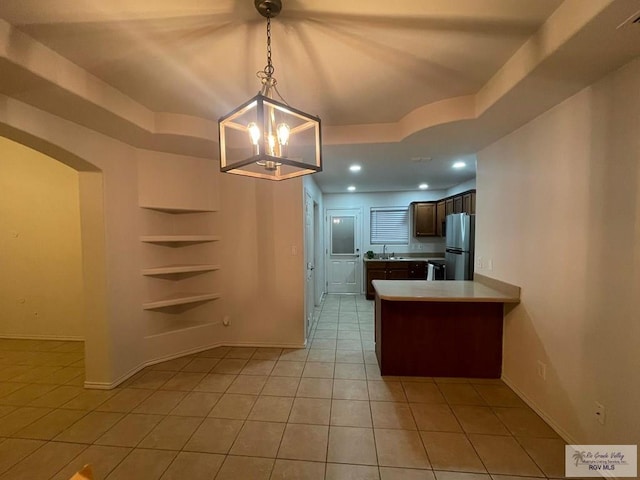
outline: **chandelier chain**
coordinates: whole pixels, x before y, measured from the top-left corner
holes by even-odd
[[[256,75],[261,80],[262,86],[261,93],[266,96],[271,98],[273,90],[276,94],[284,104],[289,105],[287,101],[281,95],[277,88],[277,81],[273,74],[275,70],[272,61],[271,29],[271,9],[267,8],[266,12],[267,24],[267,64],[262,71],[258,71]]]
[[[274,73],[274,68],[272,62],[271,34],[271,13],[270,9],[267,9],[267,64],[264,71],[269,79]]]

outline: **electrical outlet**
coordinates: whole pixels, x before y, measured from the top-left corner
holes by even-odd
[[[601,425],[604,425],[606,420],[606,410],[604,406],[600,403],[599,402],[595,402],[595,414],[598,421]]]
[[[489,259],[487,262],[487,270],[492,271],[493,269],[493,263],[492,259]]]
[[[481,269],[485,268],[484,267],[484,258],[480,256],[476,258],[476,268]]]
[[[546,381],[546,365],[545,363],[541,361],[537,361],[537,372],[539,377]]]

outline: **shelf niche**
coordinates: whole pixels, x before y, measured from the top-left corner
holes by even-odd
[[[220,241],[220,236],[207,233],[182,233],[186,232],[206,232],[215,227],[214,217],[209,216],[217,209],[173,207],[162,205],[143,205],[142,209],[147,211],[144,216],[145,228],[155,234],[140,235],[141,243],[162,247],[145,247],[146,259],[140,274],[149,279],[147,296],[150,300],[142,304],[143,310],[170,312],[170,307],[193,305],[212,301],[221,297],[220,293],[215,292],[216,287],[210,284],[212,277],[199,279],[186,277],[194,277],[200,274],[217,271],[221,267],[211,258],[212,248],[203,244]],[[192,314],[180,318],[193,319]]]
[[[152,301],[143,304],[143,310],[156,310],[174,306],[191,304],[215,300],[222,296],[218,293],[178,293]]]
[[[198,243],[214,242],[221,240],[220,236],[214,235],[145,235],[140,237],[140,240],[145,243],[162,244]]]
[[[141,206],[142,209],[152,210],[164,213],[175,214],[207,213],[217,212],[217,209],[202,209],[190,208],[174,207],[152,206]]]
[[[186,273],[194,273],[214,271],[221,269],[219,265],[207,264],[175,264],[173,265],[169,265],[146,268],[142,270],[142,274],[145,276],[168,275]]]

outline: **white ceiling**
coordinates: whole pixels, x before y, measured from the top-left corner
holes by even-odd
[[[575,0],[406,0],[395,1],[283,0],[283,12],[273,22],[273,58],[280,91],[290,105],[320,116],[327,141],[323,150],[325,171],[315,177],[324,192],[341,192],[352,179],[361,191],[413,190],[422,181],[439,190],[473,177],[475,151],[518,126],[640,52],[638,31],[617,32],[614,27],[638,9],[638,0],[600,0],[598,8]],[[0,18],[38,43],[43,44],[154,113],[169,113],[213,121],[256,93],[260,87],[254,73],[265,66],[265,20],[256,13],[252,0],[39,0],[1,0]],[[7,73],[0,78],[0,91],[106,133],[121,137],[155,148],[217,158],[215,130],[195,141],[191,135],[189,148],[178,145],[180,138],[147,138],[128,124],[118,126],[116,118],[107,118],[89,102],[69,112],[69,92],[59,92],[61,85],[50,86],[11,59],[1,63]],[[399,135],[396,126],[428,116],[420,112],[455,98],[468,98],[471,114],[448,117],[431,112],[420,128],[410,128]],[[527,46],[537,59],[523,57],[535,67],[527,71],[512,58]],[[450,169],[451,162],[464,156],[470,167],[461,172]],[[507,87],[500,84],[505,72],[522,77]],[[358,175],[347,176],[347,167],[355,161],[364,167]],[[567,39],[551,28],[562,21],[566,25]],[[353,133],[361,127],[376,127],[366,135]],[[416,163],[415,158],[432,159]]]

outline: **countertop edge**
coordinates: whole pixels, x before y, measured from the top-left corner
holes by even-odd
[[[381,300],[392,301],[411,301],[420,302],[443,303],[501,303],[516,304],[520,302],[521,299],[509,297],[500,298],[496,297],[455,297],[417,296],[412,296],[402,297],[386,295],[381,295],[377,294]]]
[[[444,261],[446,258],[439,256],[426,256],[422,257],[407,257],[388,259],[372,258],[374,259],[363,258],[364,263],[372,263],[393,262],[405,262],[418,261],[416,262],[422,261],[424,262],[432,260],[439,261]]]
[[[521,294],[521,287],[496,279],[478,273],[474,273],[474,280],[488,287],[498,291],[516,300],[512,303],[519,303]]]
[[[372,284],[376,292],[376,296],[382,300],[390,301],[423,302],[460,303],[492,303],[515,304],[520,303],[520,288],[512,285],[509,285],[517,290],[517,295],[513,295],[516,291],[512,290],[508,293],[497,289],[480,281],[473,281],[489,289],[495,291],[495,296],[491,295],[474,296],[456,295],[430,295],[429,293],[421,294],[394,295],[385,294],[380,292],[376,285],[378,282],[391,282],[388,280],[374,280]],[[446,281],[436,281],[439,282],[448,282]]]

